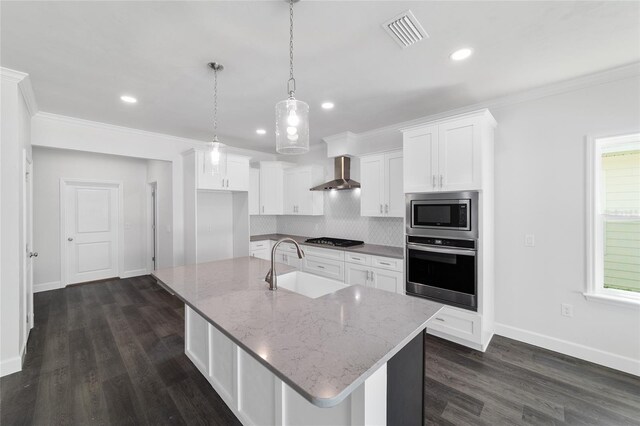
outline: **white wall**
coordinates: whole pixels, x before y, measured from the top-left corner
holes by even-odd
[[[38,146],[116,155],[156,160],[170,161],[172,169],[172,184],[173,222],[172,226],[173,248],[173,265],[177,266],[185,263],[184,217],[184,178],[182,153],[192,148],[203,147],[204,141],[183,138],[102,123],[42,112],[38,112],[32,119],[32,144]],[[232,147],[237,141],[225,140],[231,146],[229,152],[250,157],[253,161],[274,160],[276,155]]]
[[[34,189],[34,212],[33,216],[34,246],[40,254],[34,268],[34,288],[50,288],[57,282],[59,287],[65,285],[60,283],[60,239],[67,237],[60,234],[60,188],[60,178],[117,181],[123,182],[124,226],[124,276],[140,275],[146,273],[146,251],[147,247],[146,230],[147,212],[146,208],[147,164],[145,160],[126,157],[38,147],[33,147]]]
[[[498,123],[496,131],[496,319],[498,333],[525,340],[588,359],[620,366],[640,374],[640,308],[616,306],[585,300],[582,293],[586,288],[586,218],[585,209],[586,179],[586,136],[615,134],[640,131],[640,77],[634,77],[497,108],[491,110]],[[574,318],[561,317],[561,302],[574,305]],[[535,234],[536,247],[524,247],[524,234]]]
[[[173,186],[172,163],[168,161],[154,160],[147,160],[147,183],[156,182],[157,214],[156,221],[158,240],[157,244],[156,263],[158,269],[163,268],[172,267],[174,262],[173,253]]]
[[[26,243],[23,235],[24,215],[22,185],[24,178],[23,155],[31,156],[30,113],[23,94],[24,84],[28,84],[27,75],[2,68],[0,72],[1,76],[0,101],[0,163],[1,167],[0,180],[0,261],[0,377],[20,370],[28,333],[26,320],[25,301],[25,278],[23,269]]]

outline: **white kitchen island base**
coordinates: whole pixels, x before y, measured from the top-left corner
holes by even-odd
[[[339,404],[328,408],[320,408],[305,399],[268,369],[227,337],[190,307],[185,305],[185,353],[237,417],[245,425],[323,425],[387,425],[387,363],[384,364]]]

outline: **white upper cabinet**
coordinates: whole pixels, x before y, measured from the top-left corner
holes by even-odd
[[[256,168],[250,168],[249,183],[248,201],[248,205],[249,215],[256,215],[260,214],[260,170]]]
[[[287,169],[284,173],[284,199],[283,214],[288,215],[323,215],[324,211],[324,191],[310,191],[310,189],[324,181],[324,174],[322,166],[313,166],[309,165]]]
[[[404,193],[423,192],[471,190],[481,190],[483,183],[483,176],[492,175],[493,133],[496,123],[487,109],[435,122],[409,128],[403,130],[404,180]]]
[[[273,161],[262,161],[260,164],[260,192],[260,205],[259,214],[270,215],[283,215],[284,195],[283,185],[284,181],[284,171],[286,167],[285,163]]]
[[[372,155],[361,157],[360,161],[361,177],[361,215],[376,217],[403,217],[404,207],[403,176],[403,155],[401,151]]]
[[[213,173],[211,165],[207,158],[207,153],[200,151],[196,151],[196,166],[197,188],[200,189],[217,190],[234,191],[249,191],[249,158],[232,154],[227,154],[227,174]]]

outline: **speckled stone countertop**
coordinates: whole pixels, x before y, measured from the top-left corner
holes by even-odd
[[[290,237],[300,244],[336,250],[347,251],[386,257],[402,259],[404,256],[404,249],[401,247],[386,246],[382,245],[366,244],[350,247],[334,247],[325,245],[306,243],[305,240],[313,237],[308,237],[283,234],[266,234],[262,235],[251,236],[250,241],[272,240],[276,241],[285,237]]]
[[[351,286],[315,299],[309,298],[282,288],[271,292],[263,280],[270,266],[268,261],[250,256],[154,271],[153,275],[167,288],[311,403],[320,407],[329,407],[338,404],[425,328],[427,321],[441,309],[443,305],[423,299],[360,286]],[[291,267],[278,263],[278,275],[292,271]]]

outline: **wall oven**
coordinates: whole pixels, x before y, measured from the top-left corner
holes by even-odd
[[[478,230],[478,193],[473,191],[418,194],[406,194],[406,294],[427,298],[446,304],[475,311],[477,310]]]

